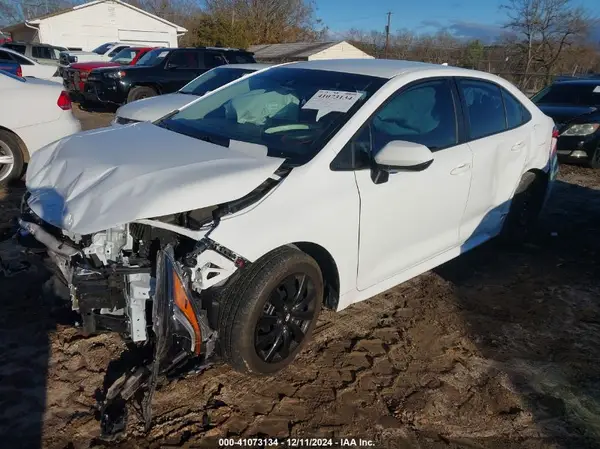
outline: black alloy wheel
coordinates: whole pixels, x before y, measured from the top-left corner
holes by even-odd
[[[288,276],[272,292],[264,306],[263,312],[256,325],[254,343],[257,354],[265,363],[276,363],[286,359],[302,343],[305,338],[307,330],[313,320],[316,309],[317,300],[315,287],[312,281],[306,274],[299,273]]]

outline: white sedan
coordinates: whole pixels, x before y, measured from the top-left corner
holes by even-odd
[[[66,92],[62,91],[62,86],[54,82],[32,78],[21,78],[2,72],[0,76],[0,100],[4,113],[0,114],[0,183],[7,183],[18,178],[22,175],[24,165],[34,152],[52,142],[80,131],[79,121],[72,115],[71,102]]]
[[[121,106],[116,112],[112,125],[121,125],[144,121],[152,121],[160,119],[170,112],[178,109],[214,90],[243,76],[271,67],[269,64],[249,63],[247,64],[228,64],[211,69],[188,83],[177,92],[138,100]]]
[[[162,366],[170,365],[169,357],[187,355],[208,360],[218,348],[223,358],[239,370],[262,374],[276,373],[292,361],[309,338],[322,306],[338,310],[369,298],[437,266],[501,234],[514,240],[526,236],[543,206],[557,171],[554,123],[512,84],[494,75],[446,66],[391,60],[326,60],[292,63],[240,79],[153,124],[147,122],[80,134],[52,144],[33,156],[27,176],[28,191],[21,222],[22,233],[45,243],[75,295],[68,299],[83,315],[83,329],[91,333],[106,325],[117,326],[134,342],[159,342]],[[63,231],[61,240],[51,235],[57,227]]]
[[[0,47],[0,59],[8,60],[12,60],[20,64],[22,69],[22,73],[24,77],[33,77],[43,79],[51,80],[62,84],[62,79],[58,75],[58,68],[56,65],[46,64],[41,64],[35,60],[25,56],[15,51],[8,48]]]

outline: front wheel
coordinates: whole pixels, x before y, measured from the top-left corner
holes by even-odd
[[[264,375],[276,373],[291,363],[307,342],[315,326],[323,300],[323,285],[322,274],[316,261],[305,253],[293,247],[284,247],[267,254],[244,270],[224,292],[219,313],[219,333],[222,353],[225,360],[238,371]]]
[[[128,95],[127,99],[127,103],[129,103],[145,98],[153,97],[158,95],[156,91],[153,88],[145,86],[138,86],[131,89]]]

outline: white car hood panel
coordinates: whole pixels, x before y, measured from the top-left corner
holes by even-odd
[[[31,196],[27,203],[35,213],[50,224],[77,234],[89,234],[133,221],[211,206],[240,198],[250,192],[276,171],[285,159],[267,157],[264,152],[249,146],[234,150],[209,143],[169,131],[148,123],[89,131],[71,136],[38,150],[31,158],[26,175],[26,184]]]
[[[199,98],[198,96],[178,93],[172,93],[143,99],[121,106],[117,112],[117,116],[140,121],[154,121],[181,107],[186,105]]]

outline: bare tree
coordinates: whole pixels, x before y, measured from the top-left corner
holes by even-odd
[[[506,11],[509,20],[505,26],[517,36],[516,44],[523,69],[523,76],[521,80],[521,87],[528,84],[533,70],[542,70],[546,77],[546,82],[550,81],[557,62],[565,50],[584,38],[587,34],[589,29],[589,23],[586,12],[583,8],[575,6],[572,0],[510,0],[501,7]]]
[[[19,21],[28,20],[66,8],[71,7],[75,4],[83,2],[78,0],[0,0],[0,25],[4,26],[19,22]]]

